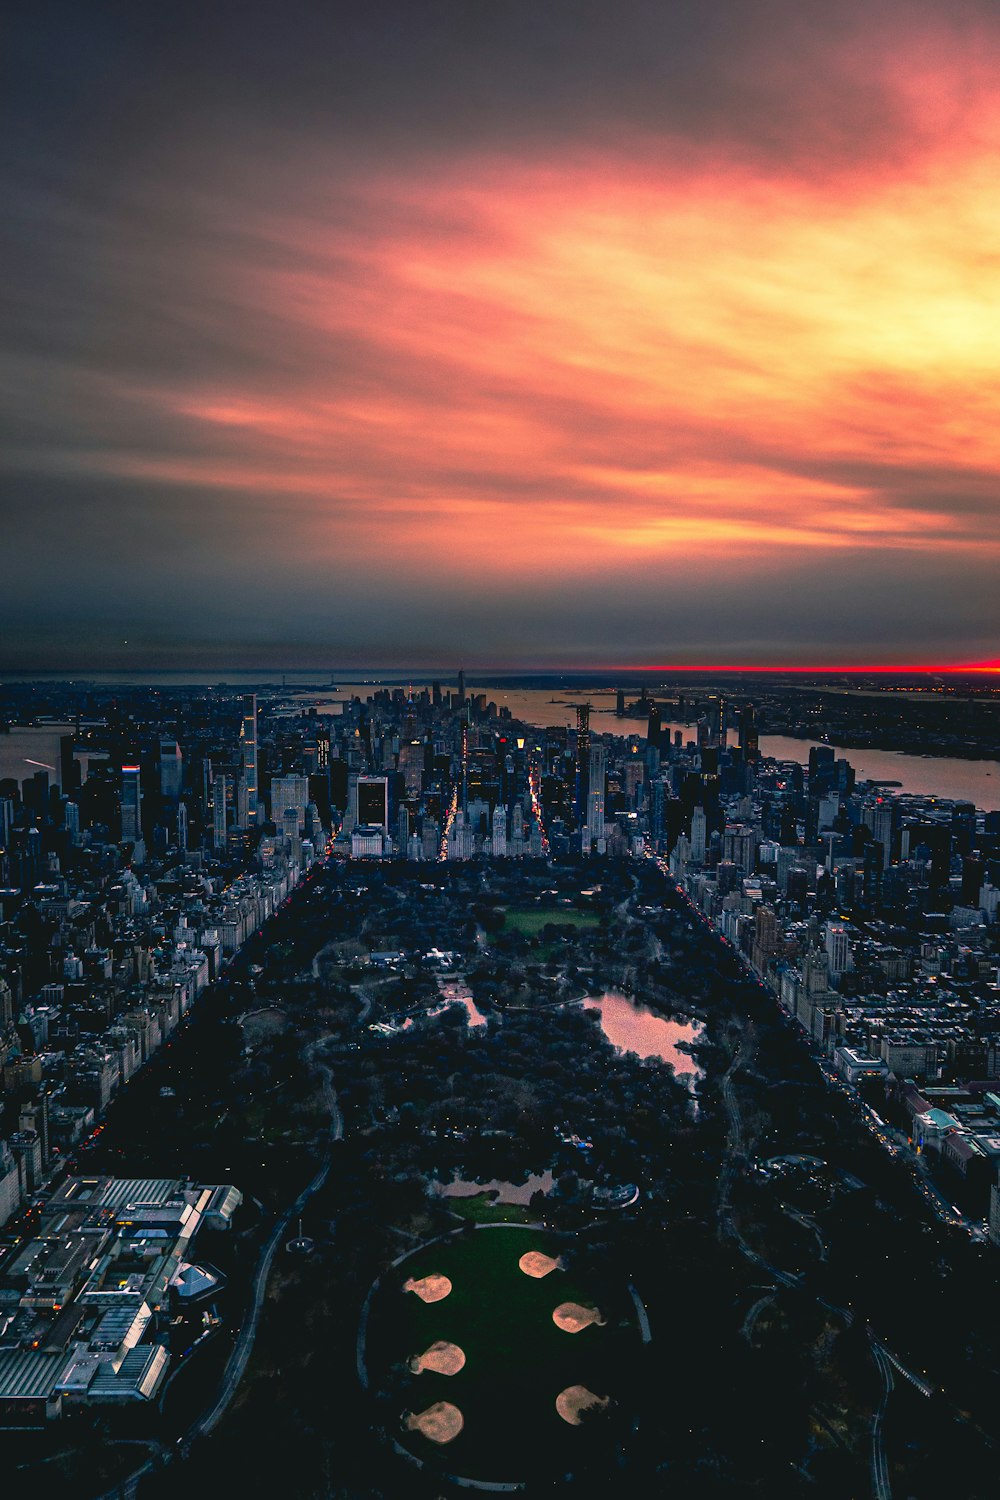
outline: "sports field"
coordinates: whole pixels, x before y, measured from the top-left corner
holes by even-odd
[[[588,1444],[601,1440],[598,1424],[575,1425],[574,1416],[582,1403],[572,1395],[556,1406],[561,1395],[582,1388],[596,1400],[625,1401],[629,1368],[640,1343],[633,1310],[625,1290],[556,1266],[567,1246],[559,1236],[520,1226],[496,1226],[456,1235],[418,1250],[382,1282],[371,1307],[366,1352],[373,1390],[388,1391],[399,1410],[394,1437],[418,1457],[449,1474],[499,1481],[523,1480],[549,1462],[562,1471],[585,1458]],[[461,1414],[446,1425],[454,1435],[438,1442],[427,1433],[438,1428],[443,1404]],[[450,1281],[451,1292],[435,1301],[424,1301],[419,1289],[442,1284]],[[435,1346],[461,1351],[464,1360],[435,1358]],[[435,1368],[436,1363],[456,1368],[453,1374]],[[423,1412],[433,1413],[425,1425],[418,1420]]]
[[[507,908],[504,925],[507,930],[519,932],[528,937],[537,936],[547,924],[572,927],[576,930],[599,927],[599,918],[592,912],[581,911],[572,907],[556,906],[544,906],[520,910]]]

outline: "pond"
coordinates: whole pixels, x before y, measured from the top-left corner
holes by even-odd
[[[671,1066],[678,1077],[687,1076],[690,1087],[704,1076],[696,1061],[684,1048],[700,1040],[704,1029],[699,1022],[669,1020],[624,994],[608,992],[599,997],[587,997],[582,1003],[585,1009],[599,1011],[601,1028],[607,1040],[620,1052],[631,1052],[643,1059],[654,1058]]]
[[[493,1192],[497,1194],[495,1201],[502,1204],[512,1204],[529,1205],[532,1196],[537,1190],[549,1195],[553,1189],[555,1180],[551,1170],[541,1174],[532,1174],[522,1183],[516,1184],[499,1179],[479,1182],[455,1178],[450,1183],[439,1186],[438,1191],[444,1197],[472,1197],[485,1192]]]
[[[467,1023],[470,1028],[488,1025],[487,1018],[479,1009],[470,994],[455,981],[439,983],[441,998],[438,1004],[425,1013],[432,1018],[441,1015],[452,1005],[461,1005],[466,1009]]]

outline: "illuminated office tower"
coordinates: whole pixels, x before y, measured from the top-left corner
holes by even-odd
[[[250,825],[249,798],[249,789],[247,780],[245,775],[241,775],[236,782],[235,805],[235,825],[242,829],[247,829]]]
[[[188,813],[186,804],[182,801],[178,804],[176,825],[178,849],[183,853],[187,853],[188,843]]]
[[[587,810],[587,797],[589,788],[590,724],[590,703],[576,705],[577,748],[576,755],[576,809],[578,822],[582,823],[586,822]]]
[[[595,743],[590,746],[588,775],[587,826],[591,846],[593,849],[604,836],[605,812],[606,768],[606,749],[603,743]]]
[[[121,832],[122,842],[136,844],[141,841],[141,802],[140,767],[137,763],[122,766],[121,807]]]
[[[463,810],[467,809],[468,801],[469,742],[469,730],[468,721],[464,720],[461,727],[461,776],[462,780],[461,805]]]
[[[228,777],[224,774],[219,774],[214,777],[212,789],[213,811],[213,845],[216,851],[222,850],[226,847],[227,829],[227,809]]]
[[[244,694],[243,699],[243,715],[241,729],[241,737],[243,773],[247,786],[248,826],[256,825],[258,818],[259,788],[258,777],[257,710],[256,694]]]

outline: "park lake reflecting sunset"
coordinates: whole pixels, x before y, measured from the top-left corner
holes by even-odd
[[[599,1011],[601,1028],[607,1040],[621,1053],[630,1052],[645,1060],[654,1059],[669,1064],[679,1078],[684,1074],[692,1081],[691,1086],[703,1077],[703,1072],[688,1049],[702,1038],[704,1029],[699,1022],[669,1020],[624,994],[609,991],[598,997],[588,997],[582,1002],[585,1009]]]

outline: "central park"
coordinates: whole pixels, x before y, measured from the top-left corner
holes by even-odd
[[[981,1413],[993,1393],[958,1357],[978,1337],[967,1308],[992,1296],[988,1268],[930,1223],[906,1176],[878,1149],[735,954],[707,931],[654,861],[534,860],[513,868],[325,865],[253,939],[172,1040],[117,1098],[79,1166],[88,1172],[237,1182],[246,1205],[212,1261],[227,1278],[214,1325],[176,1364],[160,1410],[76,1418],[51,1435],[0,1434],[0,1458],[24,1464],[37,1500],[103,1494],[148,1454],[138,1500],[173,1500],[181,1453],[188,1500],[233,1488],[321,1500],[456,1500],[471,1484],[516,1488],[526,1496],[673,1492],[707,1497],[842,1496],[869,1493],[873,1430],[882,1394],[869,1328],[916,1368],[947,1364],[963,1384],[961,1410]],[[909,1494],[943,1493],[948,1477],[930,1461],[962,1415],[898,1381],[886,1434]],[[782,1153],[807,1165],[770,1171]],[[243,1348],[246,1368],[233,1380],[233,1354]],[[887,1248],[884,1260],[866,1253],[874,1236]],[[210,1439],[197,1425],[219,1410]]]

